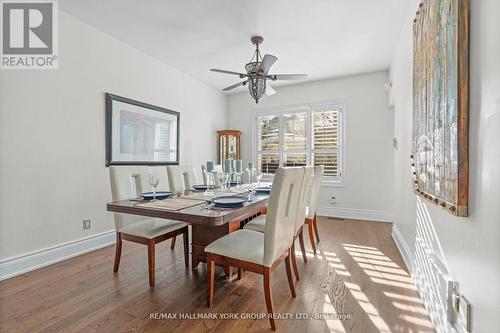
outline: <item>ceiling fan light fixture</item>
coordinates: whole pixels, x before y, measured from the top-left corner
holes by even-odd
[[[255,99],[256,104],[257,104],[259,99],[263,96],[266,90],[266,80],[261,78],[251,78],[247,81],[249,82],[248,86],[250,95]]]
[[[246,74],[237,72],[218,69],[211,69],[211,71],[227,74],[236,75],[241,79],[247,78],[246,80],[223,89],[223,91],[228,91],[240,86],[248,84],[249,93],[257,104],[259,100],[266,92],[266,80],[270,80],[274,81],[279,80],[295,80],[304,79],[308,76],[305,74],[268,74],[269,70],[278,59],[277,57],[266,53],[262,58],[259,48],[259,45],[265,40],[260,36],[253,36],[251,39],[252,44],[254,44],[256,48],[253,57],[245,66]],[[270,96],[276,93],[270,86],[267,93]]]

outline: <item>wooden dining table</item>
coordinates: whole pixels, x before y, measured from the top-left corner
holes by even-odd
[[[206,196],[204,201],[199,200],[189,207],[176,210],[162,208],[137,199],[133,199],[111,202],[107,204],[107,210],[112,212],[137,215],[156,218],[168,219],[186,222],[190,224],[192,228],[191,247],[192,245],[192,266],[193,270],[197,268],[200,262],[206,262],[206,256],[204,248],[212,242],[225,235],[242,228],[245,223],[259,215],[265,213],[267,208],[267,203],[269,195],[256,193],[252,201],[247,201],[241,207],[231,208],[219,208],[217,207],[207,208],[207,203],[212,197]],[[193,191],[186,191],[179,197],[174,197],[178,199],[192,200]],[[223,267],[227,277],[231,276],[231,267]],[[242,193],[237,195],[248,195],[247,190],[242,190]],[[203,197],[198,191],[197,199],[202,199]],[[225,194],[228,195],[235,195],[235,193]]]

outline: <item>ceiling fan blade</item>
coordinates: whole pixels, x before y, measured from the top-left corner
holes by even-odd
[[[272,65],[276,62],[278,58],[274,56],[269,54],[265,54],[263,58],[260,66],[258,72],[261,74],[267,74]]]
[[[247,85],[245,84],[249,81],[243,81],[225,88],[221,90],[226,91],[228,91],[243,85]]]
[[[274,74],[268,76],[273,80],[298,80],[305,79],[307,78],[307,74]]]
[[[271,96],[275,94],[276,92],[271,86],[270,84],[269,86],[269,82],[266,82],[266,88],[265,92],[267,96]]]
[[[232,71],[217,69],[210,69],[210,71],[222,73],[227,74],[237,75],[241,77],[239,78],[242,78],[246,76],[246,74]]]

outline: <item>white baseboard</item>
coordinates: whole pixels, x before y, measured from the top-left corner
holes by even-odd
[[[350,219],[363,220],[385,222],[393,222],[393,212],[380,211],[366,210],[347,208],[320,206],[319,205],[317,214],[323,216],[339,218]]]
[[[40,268],[95,250],[111,245],[115,243],[115,231],[114,230],[69,242],[61,244],[19,256],[7,258],[0,261],[0,281]]]
[[[399,251],[408,270],[413,277],[413,256],[411,251],[408,245],[405,241],[396,224],[393,224],[392,231],[392,237]]]

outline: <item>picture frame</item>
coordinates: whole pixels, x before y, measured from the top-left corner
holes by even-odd
[[[179,157],[180,119],[180,113],[172,110],[112,94],[106,92],[105,96],[106,106],[106,129],[105,133],[106,149],[106,166],[117,165],[179,165]]]
[[[432,203],[441,207],[453,215],[464,217],[468,216],[469,122],[469,0],[423,0],[419,7],[413,26],[413,138],[412,161],[414,188],[416,194]]]

